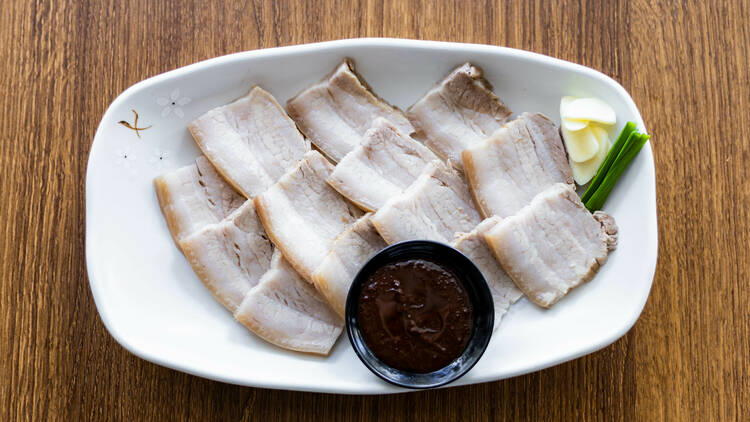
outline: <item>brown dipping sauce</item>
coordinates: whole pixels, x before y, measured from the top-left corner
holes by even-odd
[[[436,263],[422,259],[411,259],[385,265],[374,272],[363,285],[358,302],[358,323],[363,339],[374,355],[384,363],[396,369],[417,373],[428,373],[445,367],[462,354],[471,335],[473,318],[472,304],[459,278],[450,270]]]

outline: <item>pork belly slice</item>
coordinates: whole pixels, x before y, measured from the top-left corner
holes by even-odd
[[[312,274],[328,253],[336,236],[362,215],[361,211],[336,192],[325,181],[331,174],[333,167],[317,150],[306,153],[301,161],[265,192],[255,197],[257,212],[266,231],[276,247],[280,249],[284,256],[297,271],[307,280],[312,282]]]
[[[180,245],[189,263],[202,282],[219,302],[232,312],[236,310],[249,290],[257,284],[264,273],[270,268],[273,248],[260,223],[255,212],[253,202],[249,200],[224,220],[219,223],[209,225],[182,240]]]
[[[423,239],[449,243],[457,232],[469,232],[482,221],[481,217],[475,208],[466,183],[455,170],[438,161],[433,161],[427,166],[422,174],[402,193],[388,200],[372,217],[372,223],[385,241],[389,244],[407,240]]]
[[[309,142],[305,140],[293,122],[273,96],[259,87],[254,86],[247,95],[229,104],[211,110],[189,124],[188,127],[195,141],[206,156],[231,185],[246,197],[251,199],[268,188],[274,183],[310,149]]]
[[[615,249],[617,241],[617,227],[612,216],[598,210],[593,215],[588,212],[571,186],[559,183],[548,188],[534,198],[532,202],[513,216],[504,219],[486,232],[485,238],[501,265],[516,284],[534,303],[544,307],[549,307],[558,301],[571,289],[593,278],[600,266],[606,262],[609,252]]]
[[[343,329],[343,320],[333,312],[319,292],[295,271],[277,250],[273,256],[271,267],[263,276],[258,284],[247,294],[234,315],[237,320],[254,333],[265,340],[282,348],[327,356]]]
[[[372,213],[367,213],[336,237],[328,254],[312,276],[312,280],[316,287],[323,295],[334,310],[343,318],[345,314],[345,306],[349,289],[354,278],[362,266],[374,255],[387,245],[376,231],[370,220]]]
[[[572,174],[558,129],[555,124],[543,115],[524,113],[518,118],[507,124],[488,138],[466,149],[462,154],[465,172],[477,205],[483,216],[488,217],[494,215],[504,217],[512,215],[529,203],[536,195],[555,183],[573,184]]]
[[[192,164],[159,176],[154,181],[158,201],[173,239],[177,243],[188,235],[210,224],[218,223],[243,203],[245,199],[223,180],[205,157],[201,156]]]
[[[336,166],[327,181],[338,192],[366,211],[376,211],[390,198],[402,192],[416,179],[429,162],[439,158],[423,145],[402,132],[387,120],[379,117],[373,123],[373,127],[366,132],[363,142],[347,154]]]
[[[472,232],[459,234],[450,245],[465,254],[479,268],[487,282],[493,298],[495,314],[494,329],[496,330],[504,315],[512,304],[519,300],[523,294],[514,283],[495,258],[484,238],[485,233],[501,221],[500,217],[495,216],[482,221]]]
[[[336,163],[350,151],[360,144],[375,118],[382,117],[388,120],[401,131],[408,135],[413,132],[413,128],[401,110],[390,105],[374,94],[364,80],[355,72],[353,60],[345,59],[326,79],[306,89],[287,102],[287,109],[290,115],[296,122],[302,132],[326,155]]]
[[[407,116],[415,129],[417,138],[444,159],[449,160],[458,169],[462,169],[461,151],[481,141],[500,128],[512,113],[493,92],[491,84],[483,77],[481,69],[466,62],[454,70],[438,83],[419,100],[407,110]]]

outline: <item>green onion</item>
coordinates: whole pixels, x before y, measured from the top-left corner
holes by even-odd
[[[582,202],[586,203],[593,195],[600,185],[619,154],[631,135],[636,132],[636,124],[633,122],[627,122],[617,139],[608,153],[604,161],[600,167],[581,198]]]
[[[618,179],[637,155],[643,146],[650,137],[650,135],[633,132],[628,135],[626,141],[617,155],[600,184],[584,203],[587,209],[592,212],[601,209]]]

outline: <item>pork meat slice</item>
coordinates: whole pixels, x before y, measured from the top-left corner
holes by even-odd
[[[400,193],[416,179],[429,162],[439,158],[423,145],[402,132],[387,120],[383,118],[378,118],[373,122],[373,127],[366,132],[363,142],[347,154],[337,165],[327,181],[335,190],[366,211],[376,211],[390,198]]]
[[[253,202],[248,200],[239,208],[219,223],[209,225],[182,240],[180,246],[194,271],[203,283],[218,301],[232,312],[236,310],[249,290],[257,284],[262,276],[270,267],[273,248],[256,215]]]
[[[370,220],[372,213],[367,213],[336,237],[328,254],[312,276],[312,280],[317,288],[328,301],[331,306],[340,316],[344,317],[348,291],[354,278],[361,267],[375,254],[387,245],[375,229]]]
[[[617,227],[612,217],[603,212],[589,213],[572,187],[568,184],[558,183],[548,188],[539,194],[515,215],[504,219],[486,232],[485,237],[491,249],[504,269],[520,289],[535,303],[544,307],[549,307],[558,301],[571,289],[593,278],[600,266],[606,262],[609,252],[615,249],[617,241]]]
[[[231,185],[246,197],[251,199],[265,190],[274,183],[310,149],[309,142],[305,140],[293,122],[273,96],[259,87],[254,86],[247,95],[229,104],[209,111],[189,124],[188,127],[194,139],[204,154]]]
[[[466,183],[456,171],[439,161],[433,161],[427,166],[422,174],[402,193],[388,200],[372,217],[372,223],[385,241],[389,244],[407,240],[422,239],[450,243],[457,232],[469,232],[482,221],[481,217],[475,208]]]
[[[310,151],[304,155],[303,159],[266,191],[255,198],[256,209],[264,228],[275,245],[295,269],[307,280],[312,282],[312,274],[328,253],[336,236],[362,215],[361,211],[336,192],[326,181],[334,168],[318,151]]]
[[[401,110],[390,105],[375,95],[363,79],[355,72],[353,60],[345,59],[326,79],[306,89],[287,102],[287,109],[290,115],[296,122],[302,132],[326,155],[336,163],[362,142],[367,131],[376,117],[382,117],[388,120],[401,131],[408,135],[413,132],[413,128]]]
[[[205,157],[201,156],[192,164],[159,176],[154,181],[158,201],[170,232],[176,243],[192,233],[210,224],[218,223],[243,203],[246,200],[224,181]]]
[[[267,341],[282,348],[313,354],[328,355],[343,329],[343,321],[330,307],[314,286],[302,279],[277,250],[273,256],[271,267],[263,276],[257,286],[249,291],[235,313],[235,318],[252,332]]]
[[[512,215],[530,202],[536,195],[552,185],[560,182],[572,185],[573,179],[559,132],[555,124],[543,115],[524,113],[518,118],[507,124],[488,138],[468,148],[462,153],[465,172],[477,205],[483,216],[488,217],[494,215],[504,217]]]
[[[495,316],[493,329],[497,329],[502,318],[512,304],[519,300],[523,294],[497,261],[484,238],[485,233],[501,221],[500,217],[494,216],[483,221],[473,230],[468,233],[460,233],[450,245],[463,253],[472,260],[482,273],[489,286],[494,303]]]
[[[407,116],[414,127],[416,132],[415,136],[441,157],[452,162],[457,169],[462,169],[461,151],[481,141],[499,129],[512,113],[492,91],[492,86],[483,76],[481,69],[467,62],[451,72],[418,101],[407,110]]]

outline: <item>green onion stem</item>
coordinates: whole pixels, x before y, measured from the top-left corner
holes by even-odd
[[[631,134],[614,161],[611,167],[604,177],[597,189],[584,203],[587,209],[592,212],[600,209],[603,205],[618,179],[637,155],[650,136],[645,134]]]
[[[585,203],[591,198],[602,182],[613,164],[632,134],[636,132],[636,124],[633,122],[627,122],[627,123],[621,132],[605,158],[603,163],[598,170],[581,198],[584,203]]]

